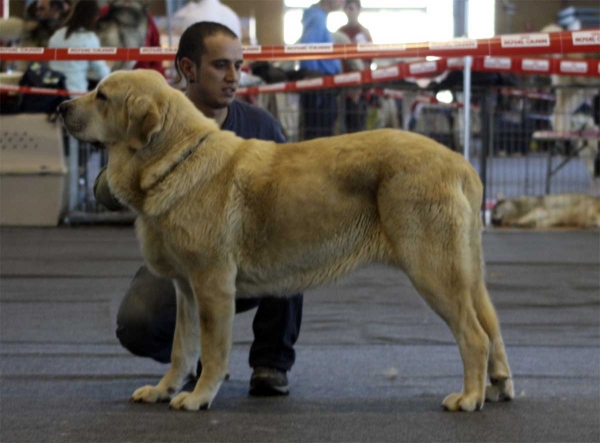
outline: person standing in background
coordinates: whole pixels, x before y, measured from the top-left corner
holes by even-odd
[[[56,31],[49,40],[48,47],[53,48],[100,48],[99,38],[94,32],[100,10],[96,0],[80,0],[76,4],[71,15],[64,26]],[[49,65],[50,69],[61,72],[65,75],[67,89],[74,91],[88,91],[88,86],[87,72],[91,68],[101,80],[111,72],[105,61],[98,60],[94,61],[78,60],[76,61],[51,61]]]
[[[360,0],[346,0],[344,8],[344,12],[346,13],[348,19],[348,23],[340,28],[339,31],[344,33],[355,43],[369,43],[373,41],[369,30],[360,23],[358,19],[362,9]]]
[[[24,39],[23,46],[47,47],[50,37],[60,28],[62,21],[66,18],[68,10],[63,0],[39,0],[31,2],[27,7],[24,28]]]
[[[144,2],[133,0],[112,0],[100,9],[100,32],[101,42],[105,46],[114,47],[160,47],[160,34],[155,21],[147,6]],[[162,61],[152,60],[138,60],[133,65],[129,62],[120,62],[113,65],[111,70],[127,69],[148,69],[153,69],[165,76],[165,71]],[[118,41],[102,41],[103,33],[104,35],[102,22],[114,23],[117,28]],[[145,27],[146,29],[145,34],[142,41],[139,31]],[[129,17],[126,21],[123,19]],[[139,38],[140,42],[136,42]]]
[[[304,140],[333,135],[337,114],[337,98],[335,94],[330,92],[315,91],[303,93],[301,99],[304,121]],[[330,12],[340,10],[345,0],[321,0],[304,11],[302,19],[303,29],[299,44],[322,43],[333,43],[333,37],[327,26],[327,17]],[[341,72],[341,60],[305,60],[300,63],[301,69],[309,71],[317,72],[321,75],[335,75]]]
[[[232,30],[238,38],[242,39],[242,31],[241,22],[238,15],[232,9],[227,6],[222,4],[219,0],[190,0],[187,5],[177,11],[173,16],[174,26],[180,35],[187,28],[195,23],[205,21],[218,23],[223,25]]]
[[[99,17],[100,9],[96,0],[80,0],[74,5],[73,10],[64,27],[57,30],[49,40],[48,47],[53,48],[100,48],[100,41],[94,31]],[[101,60],[92,61],[82,60],[74,61],[50,61],[49,69],[61,72],[65,75],[66,88],[70,91],[81,91],[85,92],[89,90],[88,72],[91,67],[99,80],[110,74],[110,69],[106,62]],[[73,210],[77,206],[79,189],[79,141],[73,137],[69,135],[67,148],[69,175],[69,210]]]
[[[365,129],[368,105],[366,97],[360,88],[350,88],[347,93],[345,99],[345,116],[346,132],[350,133],[361,131]],[[351,42],[356,44],[361,43],[372,43],[372,38],[368,29],[359,23],[358,19],[362,8],[360,0],[346,0],[344,10],[347,16],[348,20],[347,24],[338,29],[338,31],[348,36]],[[361,60],[364,66],[362,69],[368,69],[372,63],[370,59]],[[344,72],[349,72],[353,70],[346,61],[343,65]]]

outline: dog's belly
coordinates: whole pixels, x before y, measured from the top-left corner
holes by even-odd
[[[329,236],[321,242],[296,243],[274,242],[244,257],[240,257],[236,282],[237,296],[288,295],[308,289],[330,283],[360,267],[373,262],[387,262],[388,255],[384,237],[381,233],[377,223],[373,222],[368,229],[356,232],[342,229],[335,235]]]
[[[328,284],[349,273],[358,267],[366,263],[362,260],[357,260],[351,256],[332,260],[319,267],[313,266],[295,270],[282,268],[248,272],[246,269],[238,269],[236,282],[237,297],[272,296],[280,296],[291,295],[312,288]]]

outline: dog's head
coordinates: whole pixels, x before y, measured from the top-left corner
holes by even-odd
[[[220,131],[214,120],[204,116],[184,94],[169,86],[162,75],[153,70],[135,70],[131,71],[118,71],[105,78],[94,91],[82,97],[62,103],[59,107],[66,129],[75,137],[83,141],[101,143],[109,149],[108,178],[110,189],[121,202],[141,212],[156,214],[170,205],[175,198],[176,193],[185,193],[189,187],[183,186],[175,193],[170,187],[159,202],[145,200],[149,192],[159,193],[169,186],[159,187],[158,183],[168,182],[167,178],[177,165],[182,163],[208,134]],[[199,175],[197,162],[187,160],[185,164],[189,166],[188,177],[195,177]],[[179,181],[185,181],[186,168],[177,168]]]
[[[511,200],[507,200],[501,199],[497,203],[493,208],[491,214],[491,221],[494,226],[500,226],[505,225],[508,219],[514,217],[516,210],[515,204]]]
[[[74,137],[86,142],[101,143],[108,146],[122,143],[133,149],[139,149],[147,145],[153,136],[160,131],[164,123],[166,109],[168,109],[168,95],[171,89],[161,74],[151,70],[138,70],[134,71],[119,71],[112,74],[102,81],[94,91],[82,97],[64,102],[58,107],[66,128]]]

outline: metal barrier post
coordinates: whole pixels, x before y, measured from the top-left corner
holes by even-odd
[[[492,151],[491,147],[493,142],[493,135],[492,131],[493,125],[492,121],[493,117],[492,107],[493,99],[493,92],[489,89],[484,91],[482,96],[481,111],[482,115],[481,128],[481,143],[482,143],[480,159],[480,178],[483,184],[482,217],[484,225],[486,224],[485,214],[488,194],[488,171],[487,167],[488,157]]]
[[[72,136],[69,136],[68,179],[68,212],[70,213],[74,211],[78,205],[79,195],[78,188],[79,190],[79,141]]]
[[[470,149],[471,127],[471,69],[472,57],[468,56],[464,59],[465,68],[464,69],[464,109],[464,117],[465,121],[464,126],[464,157],[468,162],[470,159]]]
[[[551,182],[552,170],[552,161],[555,148],[555,143],[550,143],[548,150],[547,172],[546,175],[545,191],[545,195],[549,195],[550,193]]]
[[[339,124],[338,128],[339,130],[339,134],[344,134],[347,132],[346,123],[346,119],[348,110],[346,106],[347,88],[340,88],[339,93],[337,98],[338,104],[338,120]]]

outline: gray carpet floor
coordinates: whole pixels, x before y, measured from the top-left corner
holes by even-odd
[[[47,229],[1,228],[0,237],[0,442],[413,442],[600,442],[600,235],[596,232],[558,231],[554,232],[490,231],[484,233],[488,286],[498,311],[518,394],[514,402],[486,405],[480,413],[444,413],[439,405],[446,394],[462,389],[462,366],[458,350],[447,327],[421,300],[405,276],[389,268],[375,266],[358,271],[335,285],[310,291],[305,295],[303,324],[297,348],[297,362],[290,374],[291,396],[283,398],[251,398],[247,394],[250,372],[247,361],[252,334],[253,311],[236,316],[229,382],[225,382],[210,411],[191,413],[168,410],[168,404],[149,405],[128,403],[129,395],[141,385],[158,382],[166,366],[128,354],[114,336],[115,317],[121,298],[142,261],[132,228],[83,227]]]

